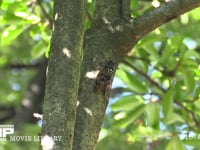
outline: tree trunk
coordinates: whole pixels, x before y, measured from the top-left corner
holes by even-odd
[[[108,61],[113,61],[117,67],[119,62],[123,59],[126,54],[137,42],[140,38],[162,24],[166,23],[175,18],[181,14],[192,9],[200,4],[200,1],[175,0],[168,3],[146,14],[135,19],[131,19],[129,15],[130,13],[129,7],[130,8],[128,0],[113,0],[105,1],[107,0],[96,1],[96,6],[92,23],[90,29],[86,32],[84,41],[85,45],[84,50],[85,48],[84,54],[81,73],[81,77],[79,91],[79,103],[77,111],[73,150],[91,150],[95,149],[101,125],[102,125],[104,114],[108,103],[108,99],[103,95],[93,92],[94,87],[95,83],[95,79],[92,79],[87,76],[87,73],[98,70],[98,68],[103,68]]]
[[[43,109],[43,121],[42,132],[41,149],[66,150],[72,149],[72,143],[74,131],[74,127],[76,114],[76,107],[78,91],[80,72],[80,66],[82,58],[82,47],[84,23],[84,8],[82,0],[72,0],[74,1],[66,0],[55,0],[54,5],[54,23],[52,37],[51,41],[50,54],[48,66],[46,86],[45,97]],[[48,141],[47,139],[54,136],[59,136],[63,138],[59,141]]]
[[[96,83],[97,71],[102,71],[109,62],[113,62],[115,66],[113,74],[118,64],[132,47],[136,44],[139,39],[156,28],[165,23],[168,22],[181,14],[194,8],[200,6],[200,0],[172,0],[168,3],[164,3],[161,7],[155,9],[146,14],[135,19],[130,18],[129,0],[97,0],[94,14],[90,28],[85,32],[84,39],[84,49],[83,60],[80,69],[80,65],[82,56],[81,47],[83,31],[83,7],[83,1],[79,0],[72,1],[68,0],[63,1],[59,0],[55,0],[55,5],[54,12],[55,19],[52,37],[48,71],[46,86],[45,101],[43,110],[44,112],[44,118],[43,122],[42,135],[53,136],[57,135],[62,136],[62,142],[55,142],[52,149],[61,150],[67,149],[68,150],[91,150],[95,149],[100,129],[108,102],[108,97],[103,91],[95,92],[94,89]],[[112,78],[109,79],[109,85],[112,81]],[[42,141],[41,146],[45,146]],[[79,75],[80,77],[80,84],[79,81]],[[77,104],[77,111],[76,108],[76,102]]]

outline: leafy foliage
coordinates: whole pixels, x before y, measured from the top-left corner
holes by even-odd
[[[49,16],[52,16],[52,6],[53,2],[49,1],[45,1],[37,4],[37,1],[15,0],[5,0],[0,2],[1,9],[0,12],[0,23],[1,21],[0,30],[0,86],[0,106],[1,110],[0,120],[0,124],[13,124],[13,120],[7,120],[3,123],[5,117],[14,117],[9,115],[11,111],[11,115],[13,115],[13,108],[18,111],[21,107],[22,99],[23,101],[29,83],[34,76],[37,70],[37,66],[43,59],[44,54],[49,44],[50,35],[51,29],[51,17],[44,16],[43,8]],[[0,149],[38,149],[38,142],[23,142],[25,143],[17,142],[8,142],[1,142]],[[38,125],[34,124],[35,125],[26,125],[25,128],[29,127],[29,130],[24,130],[20,132],[23,132],[16,135],[32,135],[31,133],[33,131],[36,136],[38,133]]]

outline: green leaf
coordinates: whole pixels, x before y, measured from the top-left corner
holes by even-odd
[[[158,103],[152,102],[148,104],[146,108],[147,117],[149,117],[147,119],[149,120],[147,120],[149,125],[154,127],[158,126],[160,117],[159,112],[160,108],[158,107],[160,107]]]
[[[193,71],[197,69],[198,67],[198,63],[195,61],[191,59],[183,59],[181,65],[181,69],[186,70],[187,69],[189,71]]]
[[[131,9],[135,9],[136,8],[138,4],[137,0],[132,0],[131,3]]]
[[[122,70],[117,70],[116,75],[118,77],[131,89],[135,92],[142,93],[147,93],[147,89],[146,88],[142,82],[143,81],[138,80],[138,78],[134,75],[129,73]]]
[[[192,73],[186,70],[184,71],[183,69],[183,79],[186,86],[186,89],[188,93],[194,92],[193,91],[195,86],[195,83],[194,78]]]
[[[122,129],[123,128],[127,126],[140,116],[145,110],[146,106],[145,104],[140,104],[139,106],[132,110],[126,113],[124,117],[121,119],[117,120],[114,124],[114,126],[118,127],[119,125]]]
[[[160,61],[164,64],[170,60],[168,59],[174,57],[173,55],[176,53],[180,46],[181,43],[182,45],[182,40],[183,40],[182,36],[178,35],[174,35],[176,36],[173,36],[169,39],[167,40],[167,44],[164,50],[163,51],[162,56]]]
[[[191,16],[196,20],[199,20],[200,18],[199,11],[200,13],[200,8],[196,8],[198,9],[194,9],[194,10],[190,12]]]
[[[187,137],[183,139],[183,143],[187,145],[194,146],[200,146],[200,142],[199,141],[200,137],[198,136],[194,136],[192,137]]]
[[[185,58],[196,58],[200,59],[200,55],[197,51],[191,50],[189,50],[185,52],[184,57]]]
[[[145,60],[148,60],[149,54],[143,49],[138,49],[135,53],[134,55],[137,57],[141,58]],[[136,61],[135,65],[139,68],[140,68],[140,70],[146,73],[148,71],[148,67],[149,67],[147,62],[145,61]],[[134,60],[130,59],[129,58],[129,63],[131,60],[131,62]]]
[[[194,105],[197,109],[198,111],[200,108],[200,101],[198,101],[200,100],[196,101],[195,100]],[[199,92],[199,94],[200,94],[200,93]]]
[[[200,97],[200,87],[197,87],[195,91],[195,97]]]
[[[169,118],[167,117],[172,116],[173,110],[173,100],[174,92],[173,88],[171,88],[163,95],[162,104],[163,111],[164,117],[164,119]]]
[[[6,13],[3,18],[6,22],[4,23],[11,24],[18,24],[22,22],[24,21],[25,20],[11,13]],[[21,22],[20,22],[20,21],[21,21]]]
[[[141,46],[141,47],[145,46],[147,48],[146,46],[150,47],[148,46],[152,45],[152,43],[156,41],[160,41],[160,37],[156,36],[154,35],[156,34],[150,34],[146,36],[140,40],[139,41],[137,45],[137,46]]]
[[[182,89],[183,85],[183,83],[179,81],[178,83],[177,81],[174,87],[175,93],[175,97],[174,95],[175,99],[176,99],[180,101],[184,99],[185,99],[186,95],[189,95],[185,92],[186,91]]]
[[[3,35],[1,39],[1,44],[4,45],[9,45],[11,43],[24,31],[22,26],[18,26],[12,25],[10,26],[4,30]]]
[[[172,124],[176,122],[183,123],[185,123],[185,121],[180,115],[173,113],[172,114],[167,116],[164,121],[165,124],[167,125]]]
[[[182,143],[178,137],[173,137],[169,143],[168,144],[166,150],[185,150],[183,143]]]
[[[168,41],[169,43],[172,47],[173,48],[176,50],[178,50],[181,44],[182,46],[183,42],[182,44],[183,40],[183,36],[179,34],[172,36]]]
[[[125,111],[134,109],[134,108],[139,106],[140,105],[144,103],[143,98],[141,96],[135,95],[128,95],[130,96],[125,96],[121,98],[116,102],[113,104],[112,105],[112,109],[115,110],[125,110]]]
[[[153,61],[159,61],[160,59],[160,55],[159,54],[154,47],[151,47],[147,45],[145,46],[146,45],[143,46],[145,51],[150,54],[150,59]]]
[[[50,48],[50,43],[49,43],[45,51],[45,57],[48,58],[49,58]]]
[[[41,40],[41,41],[36,44],[31,50],[32,56],[36,58],[37,58],[44,54],[45,50],[45,45],[44,41]]]

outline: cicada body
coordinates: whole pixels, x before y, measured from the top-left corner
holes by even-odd
[[[114,78],[115,68],[116,70],[114,62],[110,61],[108,61],[104,67],[100,69],[100,70],[96,78],[95,84],[94,87],[94,92],[101,92],[104,96],[108,98],[110,95],[110,91],[112,86],[113,76]]]

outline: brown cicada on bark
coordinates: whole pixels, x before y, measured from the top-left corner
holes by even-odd
[[[110,91],[112,86],[112,83],[116,67],[115,68],[115,63],[112,61],[108,61],[104,67],[100,69],[100,70],[96,78],[95,84],[94,87],[94,92],[101,92],[107,99],[110,95]]]

